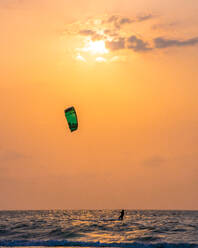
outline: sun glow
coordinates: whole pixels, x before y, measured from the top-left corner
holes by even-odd
[[[93,54],[107,54],[109,52],[105,45],[105,42],[102,40],[96,41],[88,40],[86,43],[85,47],[82,50],[82,51],[87,52],[89,52]]]

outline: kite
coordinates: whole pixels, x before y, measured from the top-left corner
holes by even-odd
[[[72,132],[78,129],[78,122],[76,112],[74,107],[70,107],[66,109],[65,110],[65,116],[69,126],[71,132]]]

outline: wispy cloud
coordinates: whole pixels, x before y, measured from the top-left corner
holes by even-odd
[[[129,37],[128,40],[128,48],[131,49],[132,49],[137,52],[146,51],[150,50],[153,48],[149,47],[149,44],[141,39],[136,37],[137,36],[133,35]]]
[[[124,17],[126,18],[121,18],[119,22],[120,24],[120,25],[132,23],[133,21],[129,18]]]
[[[83,29],[85,30],[81,30],[80,29],[79,34],[87,36],[91,36],[96,34],[96,32],[92,30],[88,29]]]
[[[112,51],[123,49],[125,49],[125,38],[120,37],[119,39],[110,41],[106,41],[106,47]]]
[[[197,44],[198,44],[198,37],[196,37],[185,40],[181,41],[183,40],[172,39],[168,39],[161,37],[157,37],[159,38],[155,38],[154,41],[155,48],[161,48],[174,47],[178,47],[193,46]]]
[[[103,23],[109,23],[113,24],[115,28],[120,29],[123,25],[128,24],[146,21],[153,18],[154,16],[151,14],[142,14],[144,15],[140,15],[136,17],[125,17],[118,15],[114,15],[110,16],[107,20],[103,20]]]
[[[130,49],[135,51],[136,52],[143,52],[148,51],[152,49],[149,45],[148,43],[134,35],[131,36],[127,38],[120,37],[117,39],[110,41],[106,41],[106,47],[112,51],[114,51],[124,49]]]
[[[80,29],[79,34],[85,36],[90,36],[93,41],[100,40],[105,38],[104,35],[102,35],[93,30],[87,29],[83,29],[85,30],[81,30]]]
[[[119,16],[115,15],[111,15],[113,16],[110,16],[106,22],[110,23],[114,22],[118,20]]]
[[[142,15],[138,16],[136,21],[141,22],[154,18],[155,17],[151,14],[144,14],[146,15]]]

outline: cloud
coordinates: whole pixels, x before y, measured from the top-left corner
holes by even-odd
[[[145,14],[147,15],[141,15],[137,17],[137,21],[140,22],[148,20],[153,18],[153,15],[149,14]]]
[[[120,37],[118,40],[108,41],[106,41],[106,47],[112,51],[123,49],[125,49],[125,38]]]
[[[99,34],[95,31],[89,29],[85,30],[87,29],[83,30],[81,30],[80,29],[79,34],[85,36],[90,36],[93,41],[100,40],[104,39],[104,35]]]
[[[144,15],[141,15],[135,18],[125,17],[124,17],[117,15],[113,15],[109,17],[107,21],[104,21],[104,23],[112,23],[116,28],[120,29],[121,26],[127,24],[129,24],[135,22],[142,22],[150,19],[154,17],[152,16],[154,15],[148,14]]]
[[[85,30],[87,29],[84,30],[80,30],[79,33],[81,35],[90,36],[95,35],[96,32],[92,30],[89,29]]]
[[[114,22],[118,20],[119,16],[113,15],[110,17],[109,18],[107,21],[109,23],[110,23]]]
[[[76,60],[83,61],[81,62],[86,62],[86,60],[82,55],[78,54],[76,57]]]
[[[116,29],[120,29],[122,25],[129,24],[133,22],[133,20],[131,18],[118,16],[119,15],[112,15],[112,16],[108,18],[109,19],[103,22],[104,23],[113,24]]]
[[[148,43],[139,38],[138,38],[134,35],[133,35],[129,37],[128,40],[128,48],[131,49],[132,49],[137,52],[146,51],[153,49],[149,47]]]
[[[172,39],[168,39],[161,37],[157,37],[159,38],[155,38],[154,41],[155,48],[159,48],[160,49],[170,47],[178,47],[193,46],[197,44],[198,44],[198,37],[196,37],[189,39],[181,41],[182,40]]]
[[[106,35],[107,35],[111,37],[116,37],[120,35],[116,32],[114,31],[116,30],[106,29],[104,31],[105,36]]]
[[[129,18],[121,18],[119,22],[120,24],[121,25],[129,23],[131,23],[133,21]]]
[[[155,166],[159,166],[165,163],[166,161],[167,160],[163,157],[159,156],[155,156],[151,157],[143,161],[143,165],[152,167]]]
[[[135,51],[136,52],[143,52],[148,51],[152,49],[149,45],[148,43],[134,35],[131,36],[127,38],[121,37],[118,38],[118,39],[110,41],[106,41],[106,47],[112,51],[114,51],[124,49],[131,49]]]

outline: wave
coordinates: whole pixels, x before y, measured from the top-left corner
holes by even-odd
[[[112,248],[116,247],[121,248],[198,248],[198,244],[188,243],[150,243],[148,244],[136,242],[130,243],[119,242],[115,243],[92,242],[85,242],[75,241],[75,242],[64,240],[53,240],[39,241],[19,240],[0,240],[0,247],[25,247],[29,246],[34,247],[42,246],[47,247],[58,247],[56,246],[63,247],[108,247]]]

